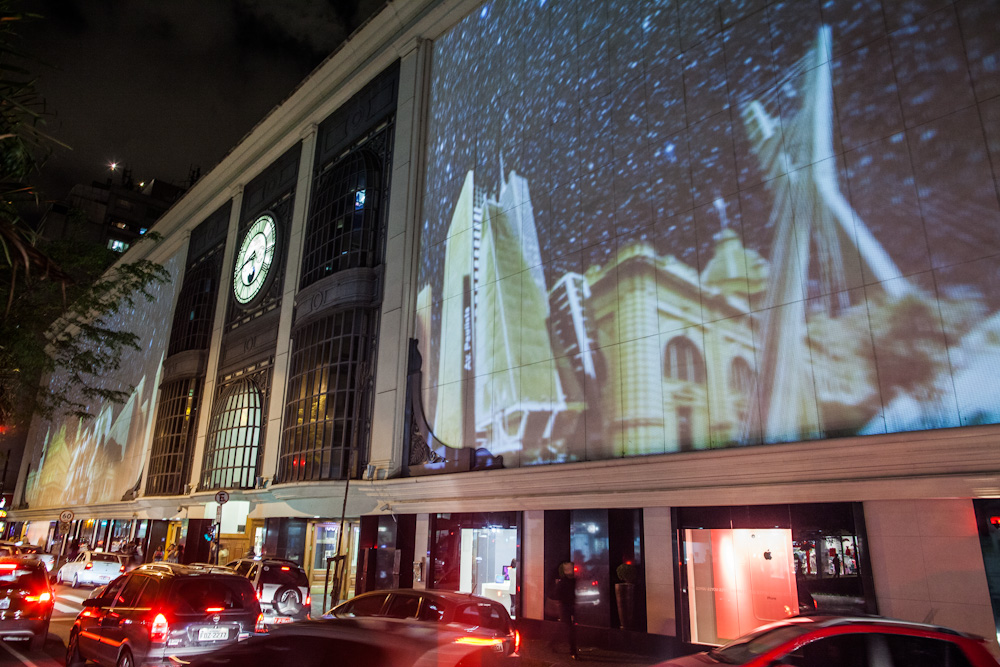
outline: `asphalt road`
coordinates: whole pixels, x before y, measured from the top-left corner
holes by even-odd
[[[17,641],[0,642],[0,665],[24,665],[28,667],[47,667],[64,666],[67,639],[74,621],[82,607],[81,602],[91,594],[91,589],[84,587],[73,589],[67,585],[55,584],[53,588],[56,596],[56,600],[47,640],[42,650],[30,652],[27,642]]]

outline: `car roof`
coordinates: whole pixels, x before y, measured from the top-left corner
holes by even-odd
[[[132,571],[150,574],[156,574],[164,576],[205,576],[230,577],[249,582],[246,578],[238,575],[230,569],[223,566],[215,566],[195,564],[185,564],[165,562],[147,563]]]
[[[401,588],[403,589],[390,589],[375,591],[371,591],[361,595],[378,594],[385,594],[392,593],[420,595],[427,597],[434,597],[443,600],[457,603],[466,602],[475,602],[479,603],[486,602],[503,607],[497,601],[470,593],[465,593],[453,591],[430,589]]]
[[[861,625],[915,630],[926,632],[934,632],[969,638],[978,638],[973,635],[968,634],[946,627],[929,624],[914,622],[874,615],[834,616],[796,616],[778,623],[788,625],[802,623],[812,623],[818,628],[837,627],[847,625]]]
[[[0,563],[14,563],[26,566],[27,567],[37,569],[46,567],[41,561],[35,558],[13,555],[15,556],[0,556]]]

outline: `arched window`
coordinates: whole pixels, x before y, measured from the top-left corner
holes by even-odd
[[[664,364],[664,373],[666,377],[689,382],[700,383],[705,383],[705,372],[704,363],[700,353],[695,344],[685,337],[676,337],[669,341],[666,348]]]
[[[223,488],[253,488],[256,479],[259,457],[263,406],[262,393],[259,387],[248,377],[235,382],[224,389],[219,398],[209,431],[201,486],[206,489]]]
[[[375,266],[380,257],[378,250],[381,200],[381,165],[379,157],[372,151],[365,148],[353,151],[321,172],[315,182],[315,192],[305,240],[300,288],[305,287],[329,275],[345,269]]]

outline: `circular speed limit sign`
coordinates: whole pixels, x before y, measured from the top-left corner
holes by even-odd
[[[73,520],[74,516],[74,512],[70,510],[63,510],[59,516],[59,520],[63,523],[69,523]]]

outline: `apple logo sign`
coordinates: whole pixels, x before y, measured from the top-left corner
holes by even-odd
[[[764,559],[769,561],[772,559],[772,555],[770,550],[766,550],[763,555]]]

